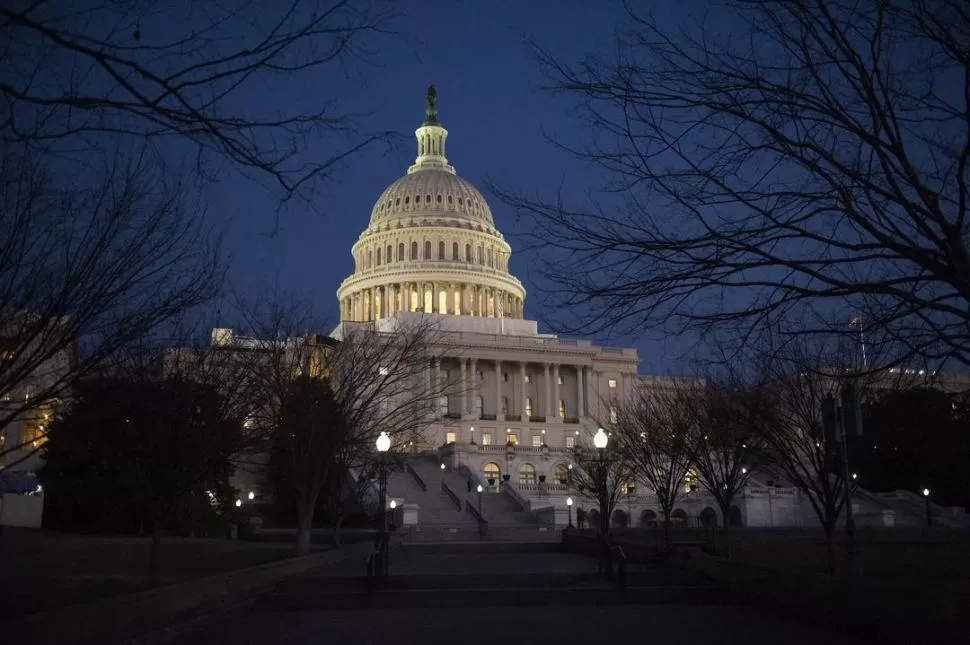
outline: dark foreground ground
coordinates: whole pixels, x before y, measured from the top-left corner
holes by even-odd
[[[137,642],[141,645],[173,644],[182,645],[402,645],[452,642],[464,645],[507,643],[638,643],[724,643],[805,645],[812,644],[839,645],[866,641],[830,628],[740,605],[728,593],[693,571],[631,569],[626,603],[597,574],[597,561],[582,555],[559,552],[549,545],[423,545],[396,549],[391,565],[392,579],[371,595],[365,594],[361,562],[352,561],[335,568],[281,583],[276,589],[225,615],[156,632]]]

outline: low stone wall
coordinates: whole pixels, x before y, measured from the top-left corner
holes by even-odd
[[[929,642],[933,639],[957,636],[959,612],[965,611],[960,599],[945,596],[936,590],[861,582],[852,584],[846,579],[814,574],[773,569],[735,562],[695,551],[688,562],[689,567],[728,587],[743,601],[772,608],[787,614],[821,623],[837,624],[880,642],[903,643]]]
[[[85,645],[89,643],[108,643],[156,627],[167,619],[211,605],[215,606],[271,587],[283,579],[335,564],[351,558],[360,558],[362,575],[364,571],[364,559],[373,545],[369,543],[348,546],[317,554],[275,562],[131,594],[105,598],[94,602],[73,605],[60,609],[32,614],[4,627],[15,636],[14,641],[21,645],[57,643],[61,645]]]

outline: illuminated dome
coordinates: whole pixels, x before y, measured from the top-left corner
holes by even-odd
[[[525,290],[520,281],[508,273],[510,247],[495,227],[491,211],[483,196],[471,183],[459,177],[445,155],[446,130],[438,121],[434,86],[429,89],[426,119],[415,132],[418,155],[405,175],[386,188],[373,207],[368,225],[352,249],[355,262],[355,272],[343,282],[338,290],[342,320],[368,321],[386,317],[401,310],[458,315],[522,318]]]

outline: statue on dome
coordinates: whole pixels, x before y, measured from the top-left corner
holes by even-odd
[[[427,97],[426,123],[437,123],[437,93],[434,85],[430,85],[428,88],[426,99]]]

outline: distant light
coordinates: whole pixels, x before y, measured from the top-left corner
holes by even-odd
[[[477,487],[477,491],[478,493],[482,493],[483,492],[483,488],[481,484],[480,483]]]
[[[241,507],[242,505],[242,500],[240,499],[236,499],[235,504],[236,507]]]
[[[379,375],[383,376],[387,376],[389,373],[389,369],[386,367],[383,367],[383,366],[379,368]]]
[[[573,465],[574,464],[570,463],[568,465],[568,470],[572,470],[573,469]]]
[[[743,475],[744,474],[747,474],[748,471],[746,467],[742,467],[741,471]]]
[[[443,472],[446,468],[446,465],[443,463],[440,464],[440,468]]]
[[[574,502],[572,498],[573,497],[567,497],[566,502],[567,506],[571,507],[572,506]]]
[[[39,493],[43,491],[43,486],[40,484],[38,484],[36,490],[37,493]]]
[[[396,500],[394,500],[392,499],[389,504],[390,509],[395,509],[397,505]]]
[[[382,431],[376,441],[376,446],[378,451],[382,453],[389,451],[391,441],[389,437],[385,431]]]
[[[608,437],[603,428],[599,428],[593,438],[594,446],[598,449],[606,449],[608,442]]]
[[[254,500],[255,496],[255,495],[254,491],[250,491],[248,494],[248,498],[250,501]]]
[[[930,494],[930,489],[926,488],[924,488],[922,492],[925,497],[928,497]]]
[[[857,480],[858,478],[858,473],[852,473],[851,477],[853,480]]]

